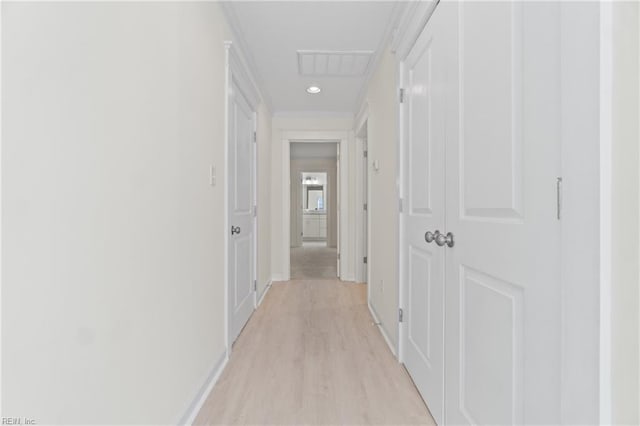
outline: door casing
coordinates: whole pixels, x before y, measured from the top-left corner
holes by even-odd
[[[291,218],[290,175],[291,166],[290,157],[291,143],[336,143],[340,153],[338,166],[336,187],[338,196],[337,203],[338,254],[340,255],[338,278],[347,281],[353,280],[352,274],[347,272],[353,269],[347,266],[348,259],[345,255],[349,241],[348,236],[344,231],[344,224],[349,223],[348,194],[350,193],[347,179],[343,179],[347,165],[349,133],[345,131],[291,131],[283,132],[282,139],[282,207],[283,211],[282,220],[283,237],[282,242],[282,265],[283,277],[277,277],[285,281],[290,280],[290,254],[291,230],[290,222]]]

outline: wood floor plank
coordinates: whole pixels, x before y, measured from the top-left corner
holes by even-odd
[[[366,285],[347,283],[336,280],[299,280],[274,284],[260,307],[254,314],[236,342],[228,365],[198,415],[195,425],[227,424],[232,425],[314,425],[409,424],[436,425],[403,367],[394,358],[368,312],[366,301]]]

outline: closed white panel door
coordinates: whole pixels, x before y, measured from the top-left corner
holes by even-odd
[[[444,288],[445,251],[434,243],[425,239],[426,232],[444,231],[445,221],[445,95],[447,72],[445,58],[446,43],[442,35],[447,31],[442,26],[442,12],[437,9],[404,62],[404,111],[403,128],[405,136],[403,146],[405,183],[402,250],[403,254],[403,361],[436,421],[442,423],[444,404]]]
[[[253,230],[254,194],[254,160],[254,132],[255,128],[254,113],[237,85],[233,81],[229,102],[229,144],[228,148],[229,186],[229,219],[230,229],[228,262],[229,274],[229,290],[231,331],[230,342],[235,341],[254,309],[254,239]]]
[[[450,21],[457,47],[449,51],[449,61],[454,64],[447,123],[446,231],[453,233],[455,246],[439,248],[446,253],[446,423],[451,424],[556,424],[560,422],[560,361],[561,339],[560,296],[560,223],[557,217],[557,180],[560,168],[559,84],[559,6],[557,2],[450,2],[437,7],[453,10],[457,18]]]
[[[341,210],[340,206],[341,200],[341,176],[340,169],[341,171],[340,158],[340,151],[341,143],[336,143],[336,207],[336,233],[337,237],[336,241],[337,251],[336,265],[337,277],[341,279],[341,255],[340,251],[341,243],[341,223],[340,219],[341,215]]]

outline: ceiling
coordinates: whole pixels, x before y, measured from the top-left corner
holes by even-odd
[[[354,113],[361,102],[365,87],[379,54],[388,38],[400,7],[398,2],[362,1],[320,1],[288,2],[262,1],[258,2],[225,2],[223,6],[236,35],[237,41],[248,56],[247,61],[252,68],[264,98],[275,113],[304,112]],[[306,87],[316,85],[323,89],[321,93],[314,95],[306,94]]]

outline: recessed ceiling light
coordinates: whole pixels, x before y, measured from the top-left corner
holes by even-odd
[[[321,89],[317,86],[313,85],[311,86],[310,86],[306,89],[307,93],[312,94],[317,94],[321,92]]]

